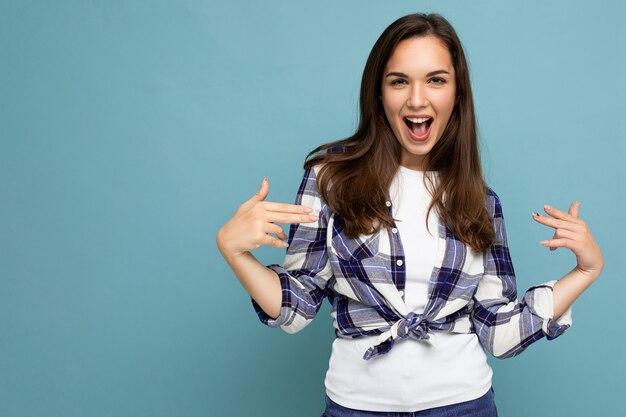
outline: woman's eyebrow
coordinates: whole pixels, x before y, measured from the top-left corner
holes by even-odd
[[[385,78],[391,76],[397,76],[406,78],[410,78],[406,74],[399,72],[388,72],[390,73],[386,74]],[[441,69],[439,70],[432,71],[426,74],[427,77],[443,73],[450,75],[448,71]]]

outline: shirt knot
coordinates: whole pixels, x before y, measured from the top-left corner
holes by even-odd
[[[402,318],[399,322],[398,327],[398,337],[402,339],[409,338],[412,333],[416,339],[428,339],[431,337],[428,333],[428,322],[424,318],[422,314],[415,313],[413,312],[409,312],[406,318]]]
[[[363,359],[368,360],[372,358],[389,352],[397,339],[403,340],[409,338],[420,340],[426,340],[434,345],[434,335],[429,332],[429,323],[423,314],[413,312],[409,312],[406,317],[404,317],[395,322],[388,330],[380,335],[376,343],[365,352]]]

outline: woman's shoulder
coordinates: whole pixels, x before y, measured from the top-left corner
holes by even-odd
[[[489,212],[492,217],[502,217],[502,206],[501,201],[499,196],[489,185],[485,184],[486,196],[486,206]]]
[[[322,171],[323,167],[328,164],[328,159],[322,158],[314,163],[310,164],[310,159],[317,158],[322,155],[329,154],[344,153],[348,151],[345,145],[337,144],[326,147],[320,147],[321,149],[312,151],[307,158],[307,162],[305,162],[305,169],[303,175],[302,183],[299,190],[299,194],[304,195],[308,195],[315,200],[315,205],[316,204],[322,207],[327,207],[327,204],[322,195],[319,188],[321,181],[321,175],[325,175]],[[332,180],[330,179],[324,182],[328,191],[332,186]]]
[[[345,145],[339,144],[337,145],[332,145],[324,148],[312,154],[313,157],[318,157],[323,155],[332,154],[337,154],[344,153],[348,152],[348,147]],[[305,170],[305,175],[310,176],[314,178],[317,177],[322,167],[328,163],[328,162],[322,159],[322,160],[317,162]]]
[[[497,193],[489,185],[485,184],[486,197],[489,199],[491,199],[499,201],[499,197]]]

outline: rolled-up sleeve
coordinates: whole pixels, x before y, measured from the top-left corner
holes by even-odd
[[[327,284],[333,275],[326,248],[326,238],[327,228],[330,212],[328,207],[322,199],[317,187],[317,173],[320,166],[315,166],[305,171],[295,202],[296,205],[302,205],[313,209],[312,215],[318,216],[318,221],[310,223],[294,223],[289,226],[288,245],[283,265],[271,264],[266,266],[278,274],[282,290],[282,302],[279,316],[275,319],[265,313],[254,299],[250,298],[253,306],[261,322],[270,327],[281,327],[286,333],[295,333],[301,330],[311,322],[319,310],[325,297]]]
[[[488,193],[497,241],[484,253],[484,272],[473,298],[472,323],[482,345],[493,355],[498,358],[506,358],[518,355],[530,345],[545,336],[551,340],[561,335],[572,324],[571,305],[556,321],[553,317],[553,287],[556,280],[551,281],[529,288],[520,300],[518,300],[515,274],[509,250],[501,203],[496,193],[489,188]]]

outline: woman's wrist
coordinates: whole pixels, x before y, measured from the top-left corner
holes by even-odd
[[[574,271],[580,275],[583,279],[593,282],[594,281],[598,278],[601,273],[601,269],[599,270],[590,270],[581,268],[578,264],[574,267]]]

